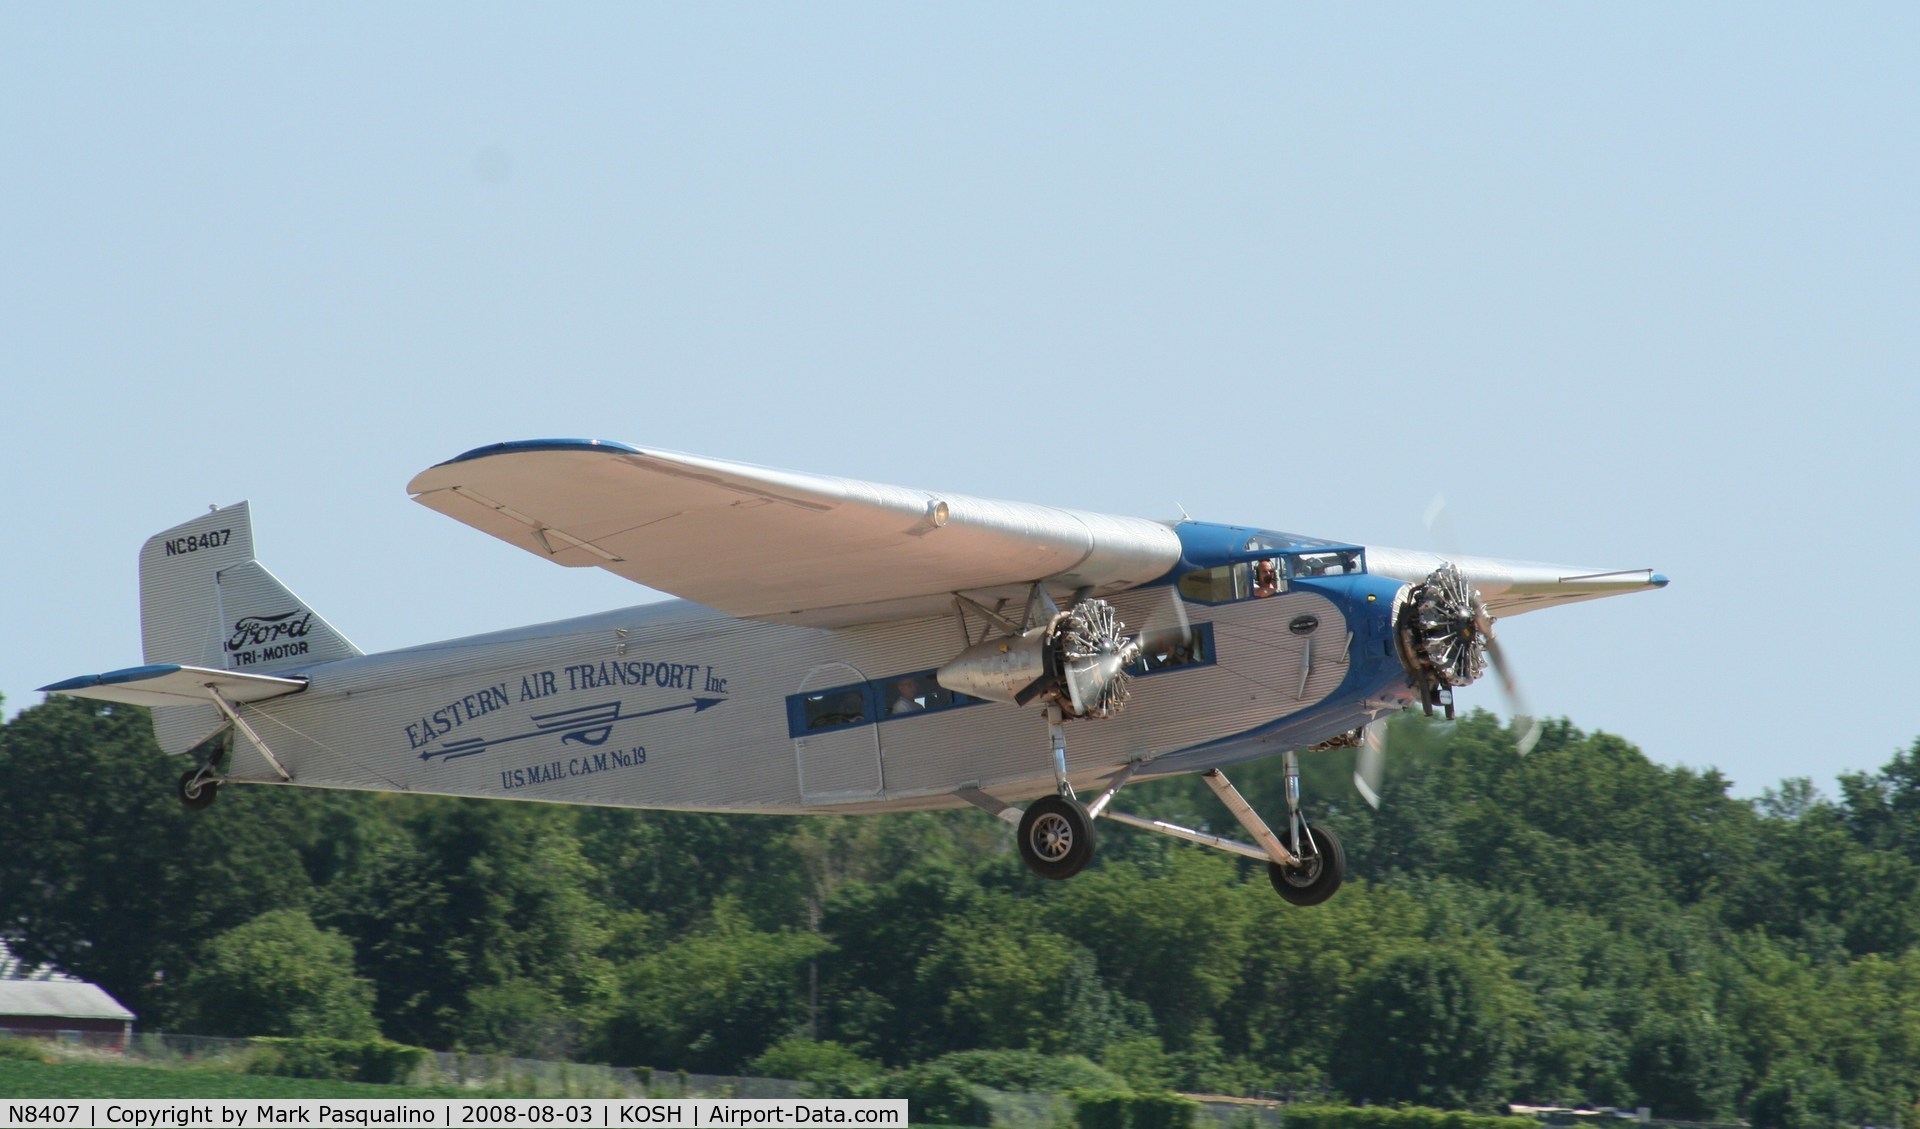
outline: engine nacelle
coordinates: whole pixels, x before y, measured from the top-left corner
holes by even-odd
[[[937,681],[947,689],[987,700],[1024,704],[1035,696],[1029,689],[1039,686],[1043,692],[1046,684],[1054,675],[1050,627],[1034,628],[1023,635],[990,639],[969,647],[937,671]]]

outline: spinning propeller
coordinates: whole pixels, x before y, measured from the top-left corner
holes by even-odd
[[[1184,604],[1176,589],[1168,587],[1169,605],[1153,613],[1141,631],[1128,639],[1112,606],[1103,600],[1089,599],[1076,604],[1065,616],[1056,632],[1062,682],[1074,716],[1106,717],[1128,700],[1130,676],[1125,668],[1145,657],[1176,654],[1193,646],[1193,634]]]
[[[1169,605],[1149,616],[1144,630],[1129,636],[1111,604],[1100,598],[1084,598],[1061,612],[1045,601],[1050,614],[1029,613],[1027,627],[1016,634],[994,636],[968,647],[936,672],[939,683],[946,688],[977,697],[1022,705],[1043,696],[1058,702],[1064,712],[1073,717],[1107,717],[1118,711],[1129,697],[1127,667],[1140,660],[1162,657],[1169,663],[1190,658],[1196,638],[1178,592],[1169,587]]]
[[[1430,716],[1436,705],[1443,707],[1448,720],[1453,717],[1452,689],[1476,681],[1491,665],[1516,728],[1525,725],[1516,745],[1522,757],[1536,746],[1543,727],[1525,703],[1510,664],[1493,631],[1493,620],[1482,599],[1450,561],[1445,561],[1422,581],[1412,586],[1396,609],[1395,633],[1402,659],[1412,677],[1424,711]],[[1355,788],[1371,807],[1378,808],[1386,761],[1387,717],[1372,720],[1361,732],[1354,778]],[[1429,532],[1447,556],[1457,556],[1443,497],[1437,495],[1425,513]]]

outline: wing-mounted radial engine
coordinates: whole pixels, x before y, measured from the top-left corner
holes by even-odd
[[[1116,713],[1128,699],[1129,676],[1124,668],[1142,653],[1141,638],[1128,638],[1112,606],[1103,599],[1089,598],[1037,618],[1041,621],[1015,634],[984,640],[965,649],[937,672],[938,681],[947,689],[985,699],[1024,705],[1041,698],[1057,705],[1065,717],[1104,718]]]
[[[1082,803],[1067,782],[1063,719],[1112,717],[1128,699],[1128,666],[1143,655],[1192,647],[1192,631],[1177,591],[1170,588],[1168,609],[1150,616],[1145,629],[1130,637],[1107,601],[1086,597],[1060,612],[1037,584],[1029,598],[1025,625],[1017,625],[963,596],[955,599],[1008,634],[973,643],[937,672],[938,681],[950,690],[1023,706],[1037,699],[1045,701],[1057,790],[1018,811],[977,791],[961,795],[998,815],[1017,820],[1017,847],[1030,869],[1044,878],[1065,879],[1090,863],[1097,843],[1094,821],[1102,816],[1127,825],[1196,842],[1267,862],[1271,883],[1282,898],[1297,905],[1317,905],[1333,895],[1345,874],[1343,848],[1329,830],[1308,824],[1300,810],[1296,752],[1286,750],[1288,819],[1278,830],[1268,827],[1217,768],[1203,777],[1258,846],[1110,809],[1111,801],[1144,762],[1130,763],[1091,803]]]

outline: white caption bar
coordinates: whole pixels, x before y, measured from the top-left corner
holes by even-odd
[[[0,1099],[5,1125],[34,1129],[45,1126],[105,1129],[198,1129],[202,1128],[435,1126],[456,1129],[524,1129],[528,1127],[599,1126],[645,1126],[672,1129],[754,1129],[758,1127],[836,1126],[907,1129],[909,1114],[906,1099],[500,1099],[494,1100],[437,1098],[270,1100],[202,1099],[8,1099]]]

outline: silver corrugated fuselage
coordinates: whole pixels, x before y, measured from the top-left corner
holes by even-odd
[[[1040,709],[986,703],[795,736],[789,718],[789,695],[938,667],[961,649],[961,634],[952,616],[834,631],[733,619],[697,605],[673,601],[314,666],[307,691],[245,708],[261,737],[302,786],[372,789],[619,806],[739,812],[883,811],[960,805],[956,789],[973,786],[1010,800],[1049,792],[1055,787]],[[1398,665],[1378,661],[1386,616],[1346,615],[1345,601],[1300,588],[1271,598],[1195,610],[1195,621],[1212,623],[1216,662],[1167,670],[1134,680],[1132,699],[1119,717],[1068,725],[1068,769],[1076,785],[1086,785],[1130,762],[1229,741],[1296,714],[1366,697],[1353,657],[1391,682]],[[277,780],[257,750],[236,739],[230,773],[240,779]],[[163,725],[212,733],[220,720],[209,708],[163,710]],[[1164,592],[1148,588],[1113,599],[1123,619],[1143,622]],[[1325,710],[1328,737],[1352,725],[1351,711]],[[1179,758],[1181,772],[1197,767],[1191,754]]]

